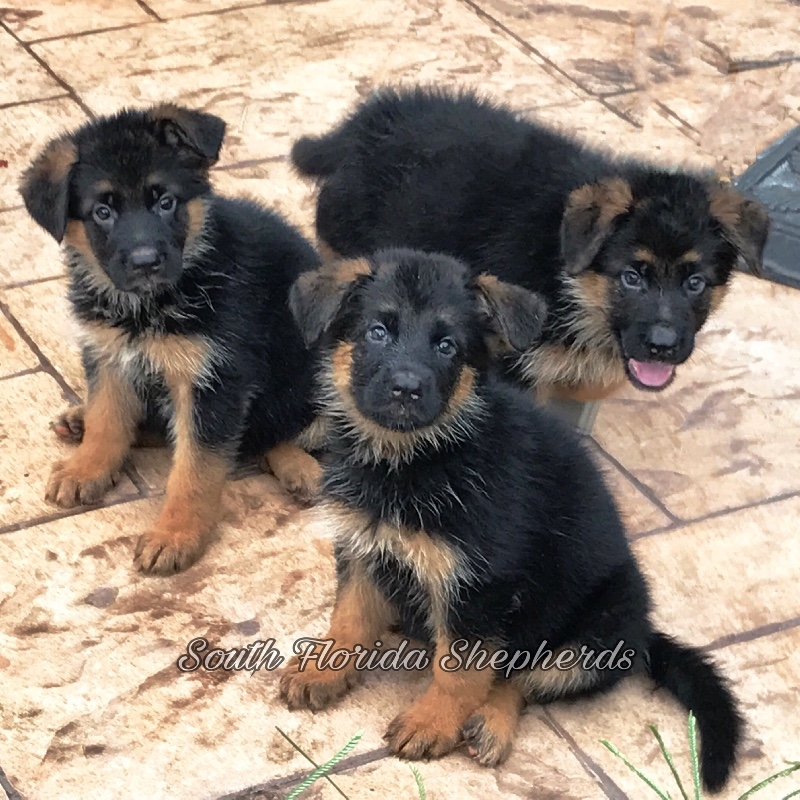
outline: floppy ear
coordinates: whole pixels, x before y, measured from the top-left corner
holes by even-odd
[[[718,184],[710,188],[710,213],[722,225],[725,237],[737,250],[751,273],[758,276],[762,275],[762,258],[769,231],[770,221],[766,209],[758,202],[743,195],[730,185]]]
[[[78,160],[78,150],[71,138],[65,136],[52,140],[36,158],[23,174],[19,189],[27,209],[33,219],[60,243],[64,235],[68,219],[70,178],[73,166]]]
[[[201,157],[211,165],[217,161],[224,137],[226,124],[221,118],[204,112],[190,109],[170,103],[163,103],[152,108],[148,113],[151,118],[161,123],[161,131],[165,142],[173,147],[188,148]]]
[[[343,304],[347,295],[361,276],[371,275],[372,269],[370,264],[366,259],[360,258],[333,262],[324,265],[317,270],[303,273],[291,287],[289,295],[289,306],[307,346],[312,347],[329,328]]]
[[[588,268],[604,243],[613,231],[615,220],[630,209],[633,199],[630,185],[622,178],[616,177],[585,185],[573,191],[569,196],[562,220],[560,233],[562,257],[567,275],[576,275]]]
[[[505,349],[511,348],[517,351],[524,351],[539,341],[547,313],[546,304],[540,296],[521,287],[501,281],[489,274],[481,274],[475,281],[480,310],[495,335],[500,337]]]

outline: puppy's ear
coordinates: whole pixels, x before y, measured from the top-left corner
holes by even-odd
[[[151,118],[161,123],[161,131],[165,142],[171,146],[179,148],[187,148],[204,159],[210,165],[217,161],[224,138],[226,123],[219,117],[203,112],[190,109],[170,103],[163,103],[152,108],[148,113]]]
[[[70,179],[73,166],[78,160],[78,150],[71,138],[64,136],[51,141],[35,159],[23,174],[20,184],[20,191],[26,207],[32,218],[60,243],[64,235],[68,219]]]
[[[342,307],[348,294],[362,276],[370,275],[373,271],[370,264],[366,259],[360,258],[332,262],[326,264],[317,270],[304,273],[294,282],[289,294],[289,306],[307,346],[314,346],[328,329]]]
[[[715,184],[710,189],[710,213],[722,226],[725,237],[737,250],[751,273],[758,276],[762,275],[762,258],[770,226],[769,216],[765,208],[758,202],[743,195],[731,186],[724,184]]]
[[[562,220],[560,233],[562,257],[567,275],[576,275],[588,268],[604,243],[614,230],[615,220],[629,210],[633,199],[630,185],[623,179],[616,177],[585,185],[573,191],[569,196]]]
[[[488,324],[492,334],[500,339],[504,350],[524,351],[539,342],[547,313],[546,304],[540,296],[521,287],[501,281],[489,274],[481,274],[475,281],[480,311]]]

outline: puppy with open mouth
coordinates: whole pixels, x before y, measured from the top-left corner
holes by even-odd
[[[386,737],[394,754],[411,759],[443,756],[463,740],[480,763],[493,767],[509,755],[519,714],[526,702],[545,702],[603,691],[632,674],[648,674],[697,716],[702,742],[702,776],[708,789],[720,789],[733,767],[742,724],[733,697],[713,665],[699,651],[675,641],[652,627],[648,587],[631,551],[613,498],[577,434],[531,402],[528,393],[495,378],[491,353],[498,339],[517,351],[531,347],[540,334],[545,309],[541,300],[527,290],[487,275],[471,276],[466,265],[449,257],[406,250],[386,250],[365,258],[334,262],[298,278],[289,300],[307,342],[322,342],[321,392],[329,422],[330,460],[324,469],[321,512],[334,532],[338,586],[326,641],[351,654],[370,649],[390,629],[427,644],[433,654],[433,681],[419,699],[390,724]],[[289,662],[279,690],[290,708],[323,709],[353,688],[360,672],[353,660],[333,670],[309,658]],[[447,659],[464,642],[498,653],[537,653],[543,644],[560,654],[625,650],[630,660],[549,668],[481,669]]]
[[[671,384],[678,366],[691,357],[697,333],[723,298],[738,258],[758,273],[769,224],[765,209],[712,176],[659,168],[629,159],[613,158],[467,91],[419,88],[378,91],[332,131],[320,137],[304,137],[296,142],[291,155],[298,172],[319,182],[316,222],[319,241],[336,256],[355,257],[386,247],[409,247],[450,254],[467,262],[476,274],[484,271],[542,294],[551,312],[541,341],[522,355],[506,360],[509,371],[545,399],[553,396],[587,400],[604,398],[628,381],[639,389],[659,392]]]

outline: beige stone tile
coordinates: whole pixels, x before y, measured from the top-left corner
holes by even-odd
[[[0,379],[24,370],[35,368],[39,366],[39,360],[33,352],[18,334],[4,314],[0,313]]]
[[[7,31],[0,29],[0,73],[3,77],[3,88],[2,103],[21,103],[62,94],[64,90],[47,72]]]
[[[49,374],[35,373],[4,380],[0,394],[0,525],[4,527],[58,513],[58,509],[44,501],[44,492],[53,461],[69,457],[70,446],[59,442],[49,428],[50,421],[67,403],[58,385]],[[106,503],[136,494],[135,487],[124,477],[106,497]]]
[[[242,6],[255,5],[251,0],[206,0],[201,4],[193,0],[147,0],[148,6],[163,19],[169,19],[205,13],[232,10]]]
[[[0,146],[2,150],[1,158],[8,161],[8,168],[3,168],[0,186],[0,209],[23,205],[17,189],[19,178],[38,150],[50,139],[66,128],[70,128],[85,121],[85,116],[78,105],[68,97],[3,109],[0,115]],[[32,69],[32,75],[37,75],[36,70]],[[10,52],[9,48],[5,48],[4,53]],[[59,92],[48,92],[55,95]]]
[[[57,244],[53,238],[34,222],[25,209],[17,209],[0,213],[0,288],[7,285],[53,277],[65,273]]]
[[[0,297],[44,355],[77,394],[83,396],[86,389],[77,340],[77,326],[72,317],[67,295],[67,282],[65,278],[34,283],[0,292]],[[60,409],[51,409],[53,415]]]
[[[651,796],[643,783],[598,742],[607,738],[642,771],[676,796],[675,784],[647,725],[657,726],[671,752],[687,790],[692,792],[685,713],[663,690],[654,693],[646,681],[631,680],[605,696],[569,704],[561,703],[551,706],[551,715],[630,798]],[[732,647],[714,654],[715,659],[728,677],[745,713],[748,726],[740,761],[726,789],[717,796],[722,800],[734,800],[760,780],[784,768],[786,760],[799,761],[800,732],[796,710],[796,690],[800,676],[800,631],[796,628],[788,632]],[[769,786],[763,796],[778,799],[798,786],[796,777]]]
[[[664,629],[698,645],[708,645],[726,636],[743,633],[766,625],[800,616],[800,597],[796,591],[797,566],[800,562],[800,541],[795,534],[800,528],[800,499],[794,498],[721,516],[637,541],[633,547],[650,581],[655,609],[654,617]]]
[[[30,3],[25,0],[8,0],[0,13],[0,17],[19,38],[26,41],[48,37],[71,35],[99,29],[149,21],[154,19],[133,0],[87,0],[65,3],[58,2],[40,3],[38,9],[30,10]]]
[[[630,388],[602,404],[594,430],[595,439],[642,482],[651,488],[671,512],[683,519],[696,518],[721,509],[736,507],[800,488],[800,350],[794,332],[800,304],[800,292],[737,273],[725,302],[699,337],[696,350],[689,362],[678,368],[675,384],[659,395],[647,395]]]
[[[230,123],[223,163],[287,156],[293,138],[303,132],[322,131],[337,121],[352,104],[372,88],[383,83],[444,81],[479,85],[483,90],[510,97],[525,107],[569,101],[579,96],[568,81],[554,78],[510,42],[494,34],[485,23],[455,0],[355,3],[344,0],[331,0],[325,3],[271,5],[216,15],[192,17],[157,26],[143,26],[134,37],[108,33],[35,45],[35,49],[78,90],[84,100],[99,114],[114,111],[121,105],[176,100],[217,112]]]

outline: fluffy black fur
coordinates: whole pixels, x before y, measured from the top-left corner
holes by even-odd
[[[318,237],[341,256],[354,257],[385,247],[411,247],[450,254],[468,262],[476,272],[486,271],[544,295],[551,312],[537,356],[520,360],[512,371],[527,384],[573,388],[596,386],[600,397],[628,377],[637,388],[659,390],[671,382],[676,367],[692,355],[695,335],[718,302],[739,256],[757,273],[768,228],[766,211],[709,176],[656,168],[636,161],[616,159],[517,115],[511,109],[469,93],[416,87],[400,91],[384,89],[367,100],[329,134],[302,138],[295,143],[291,157],[300,173],[320,181],[316,221]]]
[[[731,771],[743,726],[733,697],[713,665],[695,649],[680,644],[652,628],[648,587],[631,551],[612,494],[576,433],[533,404],[525,392],[491,378],[486,338],[495,334],[497,321],[487,310],[483,288],[453,259],[404,250],[388,250],[364,259],[372,268],[345,285],[309,275],[294,288],[291,301],[302,326],[315,338],[322,323],[307,306],[321,307],[314,290],[326,285],[336,292],[337,303],[329,307],[322,384],[331,425],[331,461],[324,472],[324,492],[330,504],[357,512],[367,521],[363,532],[338,528],[336,554],[340,591],[355,571],[365,571],[397,614],[401,633],[433,643],[442,638],[482,640],[510,650],[536,652],[543,641],[551,649],[585,645],[594,651],[613,650],[621,642],[636,653],[628,668],[601,669],[572,685],[547,689],[528,684],[527,700],[543,702],[607,689],[629,674],[646,672],[696,715],[702,735],[702,776],[708,789],[720,789]],[[370,549],[370,537],[389,529],[400,538],[420,531],[436,547],[456,553],[461,565],[453,575],[445,616],[437,617],[433,598],[418,575],[427,568],[395,556],[392,546]],[[476,377],[468,393],[461,391],[454,425],[452,403],[465,370]],[[381,432],[393,437],[400,430],[409,437],[387,451]],[[531,313],[511,308],[496,294],[495,314]],[[287,680],[283,693],[296,703],[315,702],[298,700]],[[419,393],[416,399],[405,390],[409,377]],[[348,377],[341,353],[352,353]]]

